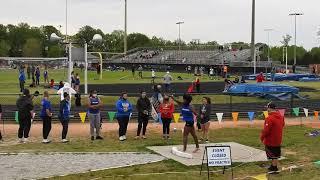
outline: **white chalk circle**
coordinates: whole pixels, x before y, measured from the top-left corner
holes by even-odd
[[[179,151],[177,147],[172,147],[171,152],[171,153],[175,155],[183,158],[192,159],[193,158],[192,154],[187,153]]]

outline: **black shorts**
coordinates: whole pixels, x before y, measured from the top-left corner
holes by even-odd
[[[205,124],[209,122],[209,119],[207,118],[203,119],[201,119],[200,122],[200,124],[204,125]]]
[[[194,127],[194,122],[193,121],[191,122],[186,122],[185,126],[188,127]]]
[[[266,154],[268,159],[279,159],[281,156],[281,148],[280,146],[276,147],[270,146],[265,146],[265,148]]]

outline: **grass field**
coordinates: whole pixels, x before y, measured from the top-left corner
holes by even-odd
[[[148,132],[149,139],[136,141],[131,138],[127,141],[122,143],[117,140],[117,132],[113,131],[104,134],[106,140],[102,141],[97,141],[91,142],[87,137],[80,137],[72,140],[70,144],[53,143],[46,145],[38,143],[34,143],[19,145],[2,146],[0,152],[107,152],[122,151],[151,152],[145,148],[148,146],[156,146],[181,144],[182,138],[180,133],[172,135],[172,140],[167,142],[161,139],[161,134],[156,130],[152,130]],[[320,175],[320,170],[311,163],[320,160],[320,155],[319,150],[320,142],[320,138],[309,138],[304,136],[304,133],[310,131],[311,128],[296,126],[289,126],[285,128],[283,147],[283,155],[287,158],[281,162],[281,167],[287,167],[293,165],[305,164],[303,168],[296,169],[291,172],[287,171],[283,172],[278,175],[272,175],[269,179],[292,179],[296,180],[313,179],[317,179]],[[166,160],[161,162],[124,168],[113,169],[66,176],[51,179],[92,179],[96,178],[107,179],[154,179],[158,180],[165,179],[206,179],[206,174],[199,176],[200,166],[194,166],[188,167],[176,162],[172,160]],[[210,131],[210,135],[212,142],[228,142],[232,141],[257,148],[264,149],[259,139],[260,128],[251,127],[244,128],[233,128],[215,129]],[[241,164],[237,163],[233,166],[239,166],[234,169],[236,178],[242,178],[248,176],[258,175],[265,172],[265,168],[261,167],[261,163],[251,163]],[[212,175],[216,179],[230,179],[231,175],[229,171],[224,175],[219,173]],[[167,172],[180,172],[175,174],[160,174],[138,175],[136,174],[155,173],[165,173]],[[130,130],[129,137],[134,137],[134,132]],[[190,138],[188,142],[193,142]]]

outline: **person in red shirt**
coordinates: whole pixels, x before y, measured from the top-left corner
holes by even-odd
[[[270,102],[267,106],[268,112],[269,114],[267,118],[265,119],[264,128],[261,133],[260,138],[261,142],[265,145],[265,149],[266,153],[268,159],[272,160],[272,164],[271,165],[268,169],[269,173],[273,173],[278,172],[278,160],[281,156],[281,148],[283,132],[284,124],[285,126],[284,118],[278,110],[276,110],[276,106],[274,103]]]
[[[260,72],[260,73],[256,78],[257,83],[261,83],[261,82],[265,81],[265,79],[263,73],[264,72]]]
[[[164,95],[164,99],[162,104],[160,105],[161,121],[162,119],[163,129],[163,138],[166,139],[170,139],[169,135],[170,129],[170,124],[172,120],[173,116],[174,108],[174,104],[170,99],[168,95]]]

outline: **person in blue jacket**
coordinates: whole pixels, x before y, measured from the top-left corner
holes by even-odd
[[[20,69],[19,74],[19,78],[20,92],[23,92],[24,90],[25,79],[26,80],[25,74],[23,69]]]
[[[69,121],[70,109],[70,96],[69,94],[65,92],[64,95],[64,100],[63,100],[60,102],[59,117],[61,123],[63,128],[62,133],[62,143],[66,143],[69,141],[65,138],[67,137]]]
[[[125,92],[124,91],[121,95],[120,99],[117,101],[116,106],[117,111],[116,118],[118,120],[119,128],[119,140],[122,141],[126,140],[126,135],[128,123],[131,115],[132,110],[132,106],[130,102],[128,100],[128,94]]]

